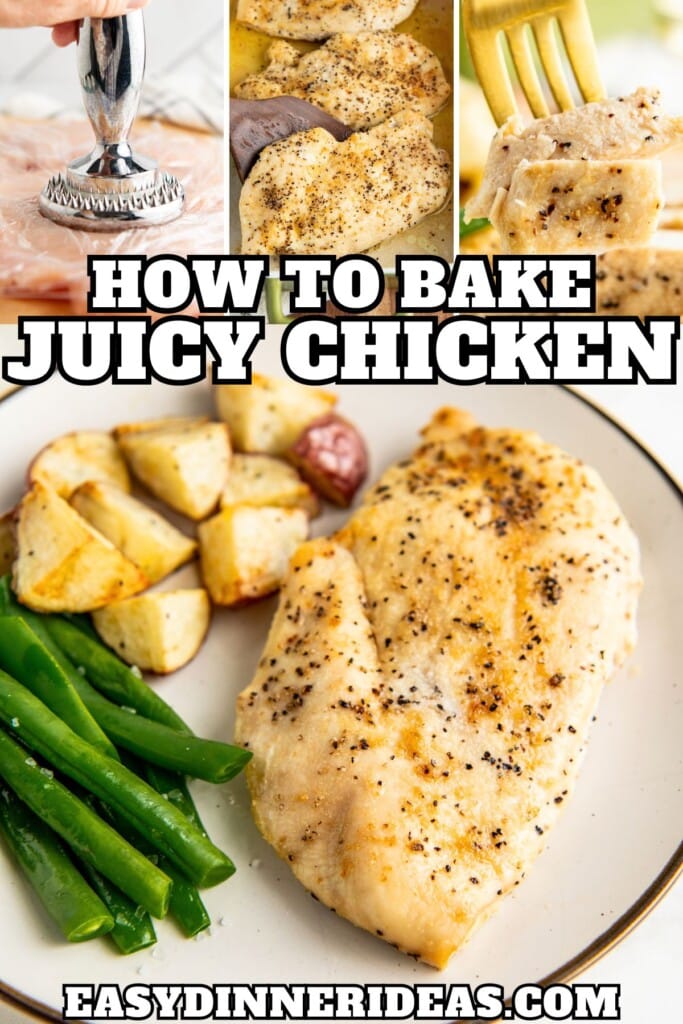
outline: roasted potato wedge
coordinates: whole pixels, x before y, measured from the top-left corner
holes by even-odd
[[[347,420],[333,413],[318,419],[307,426],[287,453],[287,457],[307,482],[320,494],[336,505],[348,507],[368,472],[368,455],[364,440],[355,426]]]
[[[308,423],[330,411],[337,398],[325,390],[309,387],[290,380],[254,374],[252,383],[247,385],[218,385],[214,387],[215,399],[219,418],[228,424],[235,449],[244,452],[258,452],[281,456],[296,440]]]
[[[192,558],[197,549],[197,543],[177,529],[162,516],[135,498],[109,483],[89,481],[81,485],[71,496],[70,503],[74,509],[110,541],[128,558],[140,568],[151,583],[155,583]]]
[[[88,480],[108,480],[126,492],[130,490],[130,478],[125,462],[115,441],[109,433],[98,431],[78,431],[58,438],[40,451],[29,466],[28,475],[29,486],[37,481],[53,489],[62,497],[67,498],[82,483]]]
[[[155,495],[175,510],[194,520],[203,519],[214,510],[227,480],[231,451],[228,429],[224,423],[185,419],[178,421],[166,421],[147,430],[138,429],[138,425],[118,427],[115,433],[132,473]]]
[[[210,624],[210,603],[206,592],[202,587],[147,594],[114,603],[92,614],[93,623],[99,635],[126,663],[160,674],[172,672],[186,664],[195,656],[204,640]]]
[[[10,511],[0,517],[0,575],[3,575],[10,571],[11,567],[16,555],[14,520],[14,511]]]
[[[317,497],[309,485],[303,481],[295,469],[281,459],[261,454],[235,454],[232,460],[227,483],[222,493],[220,502],[222,508],[240,504],[256,506],[301,507],[311,518],[318,514],[319,504]]]
[[[221,605],[236,605],[263,597],[277,590],[284,576],[292,553],[308,534],[308,517],[302,509],[251,506],[241,505],[226,508],[199,526],[200,559],[203,580],[214,603]]]
[[[13,565],[13,585],[18,599],[32,609],[43,612],[81,612],[94,610],[114,601],[139,593],[148,586],[148,578],[108,540],[96,530],[53,490],[37,481],[20,502],[16,515],[16,543],[17,555]]]
[[[117,425],[112,432],[114,437],[117,441],[125,436],[133,434],[148,433],[153,431],[178,430],[191,426],[208,423],[209,416],[179,417],[163,417]]]

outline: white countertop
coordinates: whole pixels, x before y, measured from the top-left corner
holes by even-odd
[[[680,969],[683,952],[683,885],[679,881],[647,918],[611,952],[578,979],[583,983],[621,984],[622,1021],[626,1024],[662,1024],[679,1020],[683,1001],[683,976]],[[588,386],[578,389],[612,414],[654,454],[680,482],[683,478],[683,383],[669,386],[648,385]],[[24,1024],[33,1019],[0,1004],[0,1024]],[[680,552],[672,552],[672,566],[676,559]]]

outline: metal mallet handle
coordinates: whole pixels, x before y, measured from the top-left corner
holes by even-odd
[[[106,19],[86,19],[80,33],[78,48],[78,66],[84,106],[95,131],[97,141],[105,146],[127,141],[137,114],[145,70],[146,57],[145,30],[142,10],[124,16]]]
[[[138,110],[146,63],[145,29],[142,10],[127,15],[106,19],[85,19],[79,38],[78,53],[78,66],[84,106],[93,127],[97,144],[93,154],[71,166],[72,171],[89,176],[119,177],[153,171],[156,165],[152,162],[134,157],[128,140]]]

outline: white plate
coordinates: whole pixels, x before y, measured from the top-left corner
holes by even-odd
[[[680,870],[683,809],[680,752],[683,716],[680,685],[680,629],[683,581],[674,564],[682,523],[679,491],[650,457],[606,417],[565,389],[551,387],[453,387],[443,386],[340,387],[341,410],[362,427],[372,454],[372,476],[414,447],[417,431],[439,405],[452,403],[471,409],[484,423],[532,428],[595,466],[612,489],[641,540],[645,581],[639,616],[640,639],[634,658],[604,693],[575,796],[527,879],[441,974],[406,957],[340,919],[309,896],[262,839],[252,823],[244,780],[220,788],[198,783],[194,790],[203,817],[215,841],[230,853],[239,868],[232,880],[204,894],[214,923],[209,934],[194,940],[183,940],[169,921],[158,924],[158,946],[127,959],[114,954],[105,940],[74,947],[61,941],[0,849],[0,991],[47,1017],[60,1018],[62,984],[265,983],[501,983],[509,993],[519,984],[554,976],[563,979],[583,968],[634,925]],[[211,410],[205,387],[75,387],[57,379],[11,396],[0,404],[0,436],[3,440],[0,510],[20,497],[28,460],[46,441],[74,428],[107,427],[129,419]],[[234,698],[252,675],[274,605],[270,600],[242,611],[217,613],[209,639],[197,659],[184,670],[156,685],[200,734],[225,739],[232,737]],[[279,349],[273,340],[262,344],[257,368],[278,373]],[[330,512],[315,528],[327,531],[344,517]]]

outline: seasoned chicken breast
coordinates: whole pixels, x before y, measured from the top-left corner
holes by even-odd
[[[683,234],[671,231],[657,233],[655,247],[613,251],[600,256],[597,263],[597,296],[596,313],[601,315],[668,316],[674,315],[683,318]],[[665,248],[667,241],[678,245],[674,248]]]
[[[346,919],[440,968],[528,870],[572,790],[601,688],[634,645],[639,570],[637,540],[597,473],[531,432],[478,427],[468,415],[448,408],[435,416],[414,456],[388,470],[338,535],[305,543],[295,554],[256,676],[239,698],[236,739],[255,754],[247,772],[259,829],[307,888]]]
[[[666,117],[660,110],[658,93],[640,89],[629,97],[592,103],[538,120],[524,130],[518,117],[507,121],[493,139],[479,192],[466,204],[466,220],[487,216],[500,235],[501,251],[519,253],[588,252],[598,254],[615,248],[647,245],[654,234],[664,202],[661,184],[661,164],[652,157],[682,138],[683,118]]]
[[[235,96],[248,99],[262,99],[285,95],[307,100],[354,129],[371,127],[407,107],[428,116],[435,114],[447,101],[450,91],[438,58],[427,48],[408,35],[385,31],[354,34],[345,33],[333,36],[322,46],[304,54],[286,41],[275,41],[268,50],[269,65],[261,72],[248,76],[235,89]]]
[[[432,142],[433,128],[430,119],[407,109],[366,132],[357,132],[341,143],[321,127],[300,132],[264,148],[244,184],[239,198],[243,254],[322,253],[341,255],[365,250],[414,225],[443,206],[450,186],[450,161],[447,152],[437,149]]]
[[[238,0],[236,20],[267,35],[299,40],[321,40],[338,33],[355,33],[371,30],[391,29],[409,16],[417,5],[418,0],[286,0]]]
[[[522,161],[571,160],[614,162],[620,160],[651,158],[678,141],[683,130],[683,117],[667,117],[661,109],[659,93],[652,90],[640,89],[630,96],[591,103],[534,121],[526,129],[519,118],[510,118],[499,130],[492,141],[480,190],[467,205],[467,218],[487,217],[500,189],[509,189],[515,170]]]
[[[615,162],[580,160],[549,160],[532,163],[522,161],[513,173],[509,190],[499,189],[488,217],[499,233],[502,252],[521,254],[539,252],[546,254],[597,253],[616,248],[647,245],[655,232],[664,200],[661,182],[661,166],[658,160],[624,160]]]

